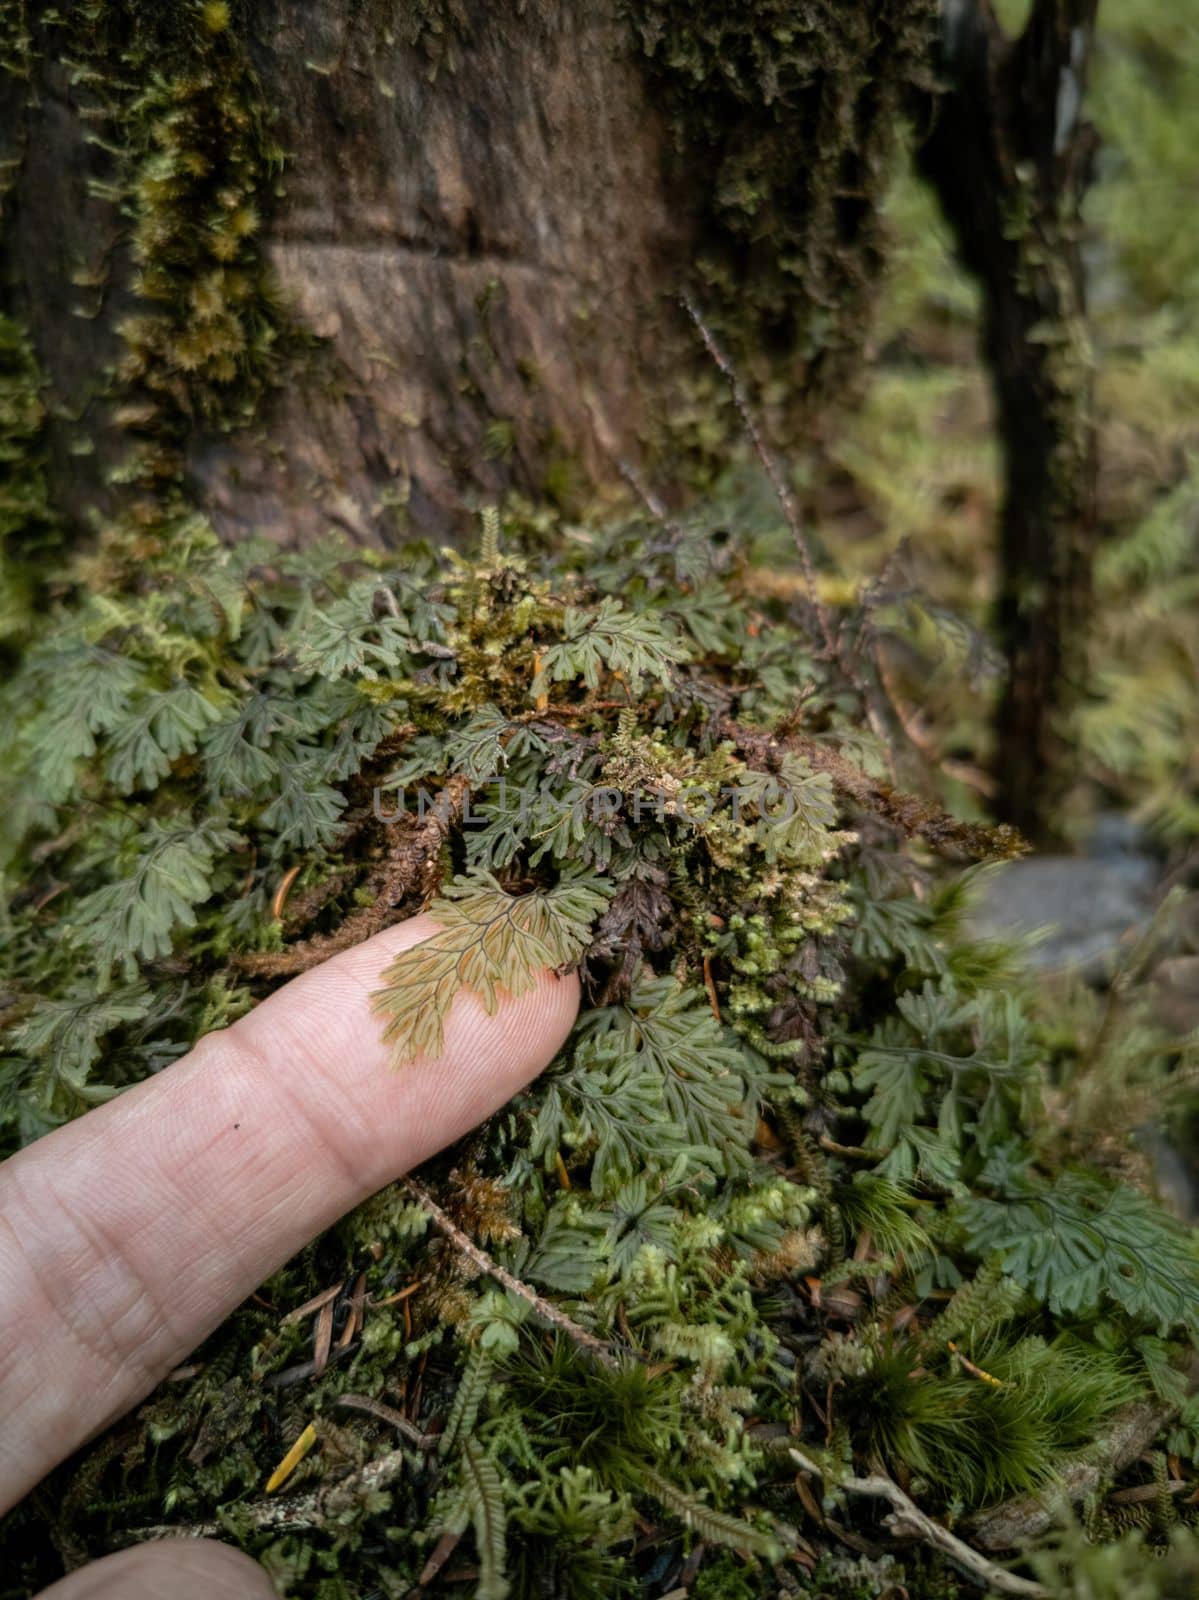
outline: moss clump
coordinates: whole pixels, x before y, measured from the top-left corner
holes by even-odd
[[[13,889],[0,957],[7,1030],[0,1101],[8,1142],[29,1138],[169,1061],[288,975],[428,904],[451,944],[463,913],[498,930],[463,982],[517,991],[547,951],[580,964],[585,1005],[570,1039],[543,1079],[424,1174],[378,1195],[291,1264],[199,1351],[195,1368],[89,1450],[6,1525],[13,1549],[47,1548],[46,1507],[62,1507],[74,1549],[96,1552],[148,1525],[219,1523],[298,1597],[406,1591],[458,1540],[478,1595],[661,1596],[698,1568],[711,1594],[802,1592],[816,1555],[856,1583],[797,1487],[792,1443],[818,1459],[828,1495],[842,1476],[882,1465],[931,1511],[962,1513],[1050,1481],[1126,1406],[1158,1390],[1182,1403],[1177,1371],[1198,1333],[1199,1260],[1193,1239],[1107,1169],[1060,1170],[1061,1131],[1040,1109],[1066,1022],[1013,972],[1010,956],[962,933],[969,880],[930,854],[1011,849],[1010,837],[961,825],[884,781],[855,684],[812,636],[807,602],[756,598],[750,564],[709,525],[561,527],[543,515],[489,520],[477,558],[221,547],[196,518],[107,538],[5,697],[5,870]],[[430,994],[418,951],[397,959],[380,1000],[402,1059],[421,1047],[444,994]],[[1169,1069],[1126,995],[1083,1049],[1081,1073]],[[282,1314],[341,1279],[335,1323],[370,1308],[336,1362],[311,1364],[311,1326]],[[319,1441],[277,1497],[261,1486],[309,1423]],[[954,1578],[917,1557],[908,1576],[925,1593],[953,1593]],[[429,1447],[399,1442],[381,1406],[400,1409]],[[465,1260],[463,1236],[505,1271],[503,1282]],[[879,1539],[868,1504],[836,1514]],[[54,1575],[34,1560],[22,1582]]]
[[[761,366],[764,352],[788,363],[788,382],[796,382],[795,362],[807,385],[832,386],[846,377],[858,353],[884,251],[879,206],[889,181],[892,150],[902,115],[915,86],[926,82],[935,8],[928,0],[892,0],[888,4],[847,6],[829,0],[798,7],[781,0],[751,7],[672,0],[636,0],[627,10],[672,127],[676,170],[693,181],[697,168],[711,175],[698,228],[703,242],[695,267],[706,305],[736,360],[750,371]]]
[[[247,424],[273,374],[282,316],[256,245],[262,209],[283,159],[269,132],[269,118],[248,60],[227,40],[228,24],[214,30],[215,10],[205,7],[205,47],[171,74],[154,74],[126,108],[131,135],[129,184],[123,199],[132,224],[133,288],[147,306],[119,324],[127,352],[118,372],[119,383],[130,396],[126,417],[164,442],[181,442],[195,425],[227,429]],[[138,396],[154,405],[154,421],[139,414]],[[173,466],[169,451],[160,459]]]
[[[25,94],[39,93],[36,68],[41,56],[63,59],[98,147],[108,154],[108,172],[92,180],[95,193],[112,204],[127,232],[132,305],[117,327],[125,348],[108,385],[109,406],[134,445],[116,476],[152,491],[179,480],[188,441],[203,430],[222,431],[247,425],[276,374],[286,322],[257,243],[263,214],[273,201],[284,157],[271,131],[272,117],[251,62],[248,7],[240,1],[118,5],[109,0],[89,0],[68,10],[50,9],[38,18],[36,29],[21,28],[6,65],[25,82]]]
[[[32,616],[38,579],[54,546],[55,521],[50,507],[43,444],[45,410],[42,398],[42,376],[27,335],[13,319],[0,315],[0,492],[0,647],[17,643],[26,635]]]

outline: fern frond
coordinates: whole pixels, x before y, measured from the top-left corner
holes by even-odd
[[[533,696],[543,694],[551,684],[579,679],[592,691],[599,687],[601,670],[621,674],[634,694],[639,693],[645,677],[667,685],[672,681],[674,665],[688,659],[690,651],[672,624],[658,614],[629,612],[621,602],[609,596],[593,611],[567,607],[563,626],[564,640],[545,651],[532,686]]]
[[[101,1054],[101,1041],[117,1027],[143,1019],[151,1009],[152,998],[148,989],[140,983],[96,995],[93,985],[77,982],[63,998],[42,1000],[12,1035],[16,1048],[29,1056],[42,1067],[41,1098],[44,1109],[52,1110],[56,1090],[61,1087],[86,1100],[106,1098],[114,1091],[106,1089],[97,1091],[88,1086],[89,1072]]]
[[[1025,1290],[1003,1272],[995,1260],[985,1262],[976,1274],[957,1288],[943,1312],[932,1325],[930,1336],[941,1343],[957,1339],[983,1340],[999,1326],[1011,1320],[1019,1311],[1027,1296]]]
[[[155,818],[148,823],[128,873],[82,897],[75,910],[72,931],[75,944],[87,950],[104,972],[120,962],[130,982],[137,973],[137,959],[154,960],[169,955],[176,931],[196,926],[195,907],[212,895],[214,865],[219,854],[234,849],[241,841],[234,831],[208,823],[195,825],[183,817],[172,821]]]
[[[396,1066],[420,1056],[436,1057],[443,1048],[445,1019],[458,992],[467,991],[481,999],[488,1014],[494,1014],[501,993],[517,998],[532,988],[541,973],[574,963],[585,947],[592,922],[608,901],[608,889],[596,878],[579,873],[567,874],[553,888],[517,897],[507,894],[491,875],[477,871],[458,877],[429,910],[440,927],[435,935],[397,956],[384,973],[383,986],[373,997],[373,1009],[388,1019],[383,1038],[393,1045]]]
[[[380,591],[376,582],[367,579],[353,584],[348,593],[300,617],[297,627],[302,639],[296,657],[300,670],[333,680],[352,673],[370,680],[400,665],[411,642],[406,620],[391,614],[376,615],[376,597]]]
[[[835,832],[837,809],[831,777],[826,773],[814,772],[805,758],[789,753],[783,757],[778,774],[748,769],[741,776],[739,787],[741,797],[759,811],[758,835],[768,862],[814,867],[830,860],[853,835]]]
[[[646,1490],[687,1527],[707,1543],[755,1556],[767,1562],[781,1560],[782,1546],[778,1539],[742,1520],[724,1513],[684,1490],[658,1471],[645,1467],[640,1478]]]
[[[1014,1185],[1005,1199],[973,1198],[963,1201],[957,1212],[969,1249],[978,1254],[997,1254],[1004,1271],[1061,1315],[1092,1315],[1107,1303],[1114,1303],[1139,1322],[1155,1326],[1164,1335],[1182,1326],[1193,1336],[1199,1332],[1199,1247],[1192,1235],[1146,1197],[1124,1185],[1111,1185],[1085,1173],[1067,1172],[1050,1185],[1026,1180]]]
[[[605,1190],[613,1178],[630,1176],[653,1154],[666,1161],[682,1148],[714,1170],[741,1171],[749,1165],[745,1120],[754,1115],[761,1090],[749,1053],[716,1021],[703,992],[685,988],[673,978],[640,978],[625,1003],[589,1013],[581,1028],[575,1070],[560,1081],[567,1110],[579,1116],[578,1130],[597,1139],[592,1181],[597,1192]]]
[[[511,1588],[505,1575],[506,1559],[506,1518],[503,1483],[494,1461],[469,1439],[463,1442],[461,1454],[462,1476],[467,1505],[474,1530],[479,1566],[476,1600],[506,1600]]]
[[[194,752],[203,733],[222,715],[222,707],[184,680],[166,690],[152,689],[123,718],[110,737],[105,753],[105,774],[121,795],[155,787],[168,775],[172,763],[183,755]]]
[[[483,1351],[477,1348],[472,1350],[461,1375],[455,1397],[439,1442],[439,1452],[444,1458],[460,1439],[468,1437],[472,1432],[491,1377],[492,1363]]]

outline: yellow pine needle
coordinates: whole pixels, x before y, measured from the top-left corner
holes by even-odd
[[[317,1442],[317,1435],[313,1424],[308,1424],[281,1460],[266,1483],[265,1492],[270,1494],[278,1491]]]
[[[1005,1387],[1004,1383],[972,1362],[961,1353],[954,1341],[948,1339],[947,1344],[948,1348],[957,1358],[962,1367],[971,1375],[995,1387]]]
[[[301,870],[301,865],[297,864],[290,868],[278,885],[272,901],[271,912],[274,920],[281,920],[289,893]]]

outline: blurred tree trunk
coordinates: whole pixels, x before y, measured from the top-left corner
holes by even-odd
[[[1023,32],[1009,39],[988,0],[946,0],[942,8],[946,91],[938,99],[919,161],[957,235],[962,260],[980,281],[984,295],[983,348],[994,388],[1007,477],[1000,526],[1000,591],[996,618],[1008,668],[998,719],[996,759],[1000,815],[1037,842],[1048,840],[1069,770],[1059,722],[1078,686],[1096,531],[1096,445],[1080,239],[1080,205],[1092,165],[1094,133],[1081,114],[1098,0],[1034,0]]]

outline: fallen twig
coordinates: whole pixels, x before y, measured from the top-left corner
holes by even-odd
[[[989,1551],[1013,1550],[1050,1530],[1064,1501],[1077,1502],[1134,1462],[1177,1413],[1177,1407],[1161,1400],[1138,1401],[1118,1412],[1110,1425],[1084,1456],[1064,1467],[1048,1493],[1023,1496],[977,1513],[964,1524],[970,1538]]]
[[[304,1320],[308,1317],[317,1313],[327,1304],[335,1300],[344,1287],[344,1280],[341,1280],[318,1294],[300,1306],[286,1313],[281,1319],[280,1327]]]
[[[366,1496],[386,1487],[404,1470],[407,1452],[398,1448],[371,1461],[351,1475],[303,1494],[254,1502],[237,1506],[233,1514],[238,1521],[259,1532],[278,1532],[322,1527],[334,1521]],[[225,1525],[215,1520],[201,1523],[156,1525],[131,1531],[132,1541],[151,1542],[169,1538],[209,1538],[227,1532]]]
[[[581,1349],[610,1371],[616,1369],[619,1363],[609,1346],[500,1265],[456,1225],[423,1184],[412,1178],[401,1180],[429,1215],[434,1224],[453,1245],[482,1271],[525,1302],[544,1320],[564,1333]]]
[[[234,955],[231,963],[241,972],[253,977],[271,978],[288,977],[310,970],[334,955],[362,943],[398,919],[401,904],[416,895],[422,907],[435,895],[440,881],[439,859],[441,848],[453,824],[460,818],[469,792],[468,781],[455,775],[444,785],[445,804],[430,809],[421,820],[404,816],[396,819],[396,833],[385,860],[372,872],[366,886],[372,897],[371,902],[348,915],[334,931],[291,944],[282,951],[251,952]]]
[[[435,1448],[438,1442],[438,1436],[425,1433],[400,1411],[368,1396],[355,1394],[343,1394],[333,1402],[336,1406],[363,1411],[392,1426],[420,1450],[427,1451]]]
[[[809,601],[817,618],[824,643],[830,658],[838,659],[837,644],[829,616],[819,597],[814,563],[803,532],[793,497],[758,427],[738,377],[691,297],[684,292],[681,302],[697,331],[710,357],[727,382],[744,429],[766,473],[783,512],[801,563]]]
[[[865,1477],[842,1480],[837,1486],[848,1494],[884,1500],[893,1508],[885,1523],[891,1533],[901,1535],[913,1534],[939,1551],[976,1582],[991,1590],[1004,1594],[1028,1597],[1047,1597],[1048,1592],[1041,1585],[1012,1573],[990,1561],[921,1510],[897,1484],[881,1474],[871,1474]],[[800,1468],[820,1478],[824,1475],[817,1463],[793,1446],[788,1455]]]

